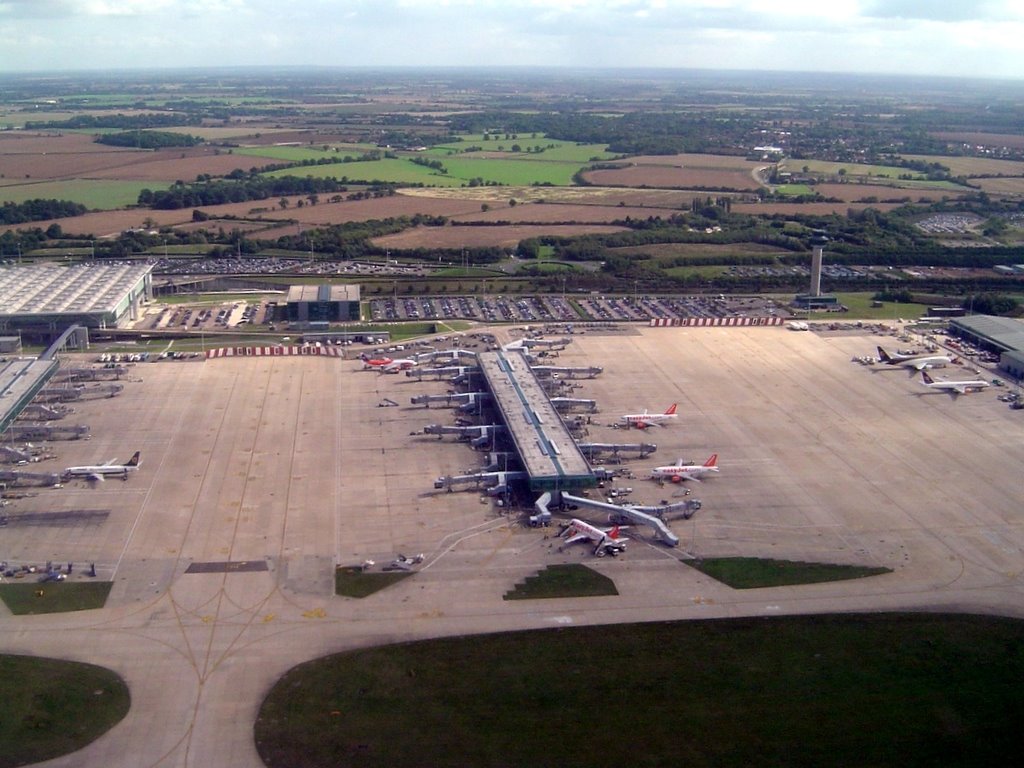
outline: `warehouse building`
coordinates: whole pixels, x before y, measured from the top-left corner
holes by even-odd
[[[950,324],[950,332],[984,349],[1000,355],[999,369],[1007,374],[1016,378],[1024,378],[1024,322],[1011,318],[983,315],[974,315],[953,319]]]
[[[140,305],[152,299],[152,265],[133,262],[119,262],[114,264],[61,266],[55,265],[14,266],[0,269],[0,336],[19,332],[22,338],[40,342],[51,342],[72,324],[94,329],[120,328],[138,317]]]
[[[286,307],[288,321],[295,323],[323,323],[356,321],[360,320],[360,290],[358,285],[337,285],[323,284],[318,286],[314,285],[294,285],[289,288]]]

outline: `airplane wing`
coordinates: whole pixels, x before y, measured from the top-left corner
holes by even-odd
[[[103,482],[105,481],[103,474],[96,472],[89,474],[87,479],[94,481]]]
[[[102,466],[111,466],[115,464],[117,460],[116,458],[112,458],[103,464]]]
[[[584,534],[580,533],[570,537],[565,540],[564,543],[566,545],[590,539]]]

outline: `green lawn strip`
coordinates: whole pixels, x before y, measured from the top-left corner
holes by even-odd
[[[406,571],[382,572],[368,572],[358,566],[349,567],[341,566],[336,568],[335,577],[335,594],[346,597],[363,598],[394,584],[414,574]]]
[[[845,580],[890,573],[891,569],[883,567],[868,567],[757,558],[732,557],[728,558],[711,558],[696,560],[683,560],[685,564],[735,589],[745,589],[796,585]]]
[[[20,766],[47,760],[74,752],[89,744],[124,718],[130,708],[130,693],[124,681],[111,671],[97,666],[55,659],[13,655],[0,655],[0,698],[3,702],[3,713],[0,717],[0,752],[4,766]]]
[[[588,567],[580,564],[562,564],[549,566],[537,574],[527,577],[524,582],[516,585],[514,589],[504,595],[504,600],[542,599],[553,598],[602,596],[619,594],[612,580]]]
[[[916,319],[927,314],[929,309],[928,305],[912,303],[882,302],[880,307],[873,307],[874,299],[872,293],[848,293],[840,292],[835,294],[841,304],[848,307],[849,311],[843,314],[842,320],[859,319],[885,320],[894,322],[898,319]]]
[[[8,582],[0,585],[0,598],[14,615],[27,615],[90,610],[104,607],[113,582],[96,581],[82,582],[38,582],[39,574],[31,574],[26,578],[32,581]]]
[[[260,709],[254,732],[258,752],[269,768],[348,765],[513,766],[612,766],[627,761],[638,766],[871,766],[1000,765],[1024,746],[1024,698],[1019,683],[1024,675],[1024,622],[985,617],[911,614],[785,617],[582,627],[448,639],[370,649],[318,659],[292,669],[277,682]]]

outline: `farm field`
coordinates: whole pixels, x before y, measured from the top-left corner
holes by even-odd
[[[374,161],[359,161],[307,167],[299,169],[284,169],[264,174],[270,177],[293,176],[300,172],[303,177],[324,178],[346,179],[361,182],[381,182],[411,184],[422,184],[426,186],[460,186],[465,182],[460,179],[443,175],[432,169],[401,159],[388,158]]]
[[[569,237],[586,234],[608,234],[626,230],[622,227],[593,225],[544,226],[540,225],[511,225],[505,226],[457,227],[417,227],[399,233],[371,239],[373,245],[397,250],[423,248],[493,247],[513,247],[524,239],[546,235]]]
[[[507,139],[483,141],[480,135],[463,137],[463,141],[440,145],[431,148],[425,154],[432,156],[441,156],[442,161],[452,152],[461,153],[468,157],[479,158],[504,158],[542,162],[557,162],[586,163],[595,160],[607,160],[617,156],[607,151],[606,146],[602,144],[585,144],[542,137],[521,137],[517,139]],[[523,151],[517,153],[510,150],[513,145],[519,145]],[[540,147],[542,151],[527,152],[526,149]],[[466,151],[471,147],[481,147],[471,152]]]
[[[411,188],[401,190],[400,194],[414,196],[437,197],[454,197],[477,200],[481,202],[504,201],[513,198],[520,202],[536,202],[541,200],[552,203],[582,205],[638,207],[673,210],[688,210],[693,198],[706,198],[706,193],[670,190],[591,186],[583,187],[481,187],[425,189]]]
[[[756,215],[769,215],[780,214],[795,215],[799,214],[814,215],[828,215],[833,214],[844,215],[851,210],[858,211],[867,208],[873,208],[880,211],[888,211],[903,205],[899,203],[875,203],[871,204],[842,202],[837,203],[817,202],[795,203],[733,203],[731,210],[736,213],[744,213]]]
[[[233,149],[236,154],[270,159],[285,162],[300,162],[310,160],[341,160],[346,156],[358,157],[366,152],[377,149],[373,144],[327,144],[328,150],[323,149],[324,144],[309,146],[304,144],[303,146],[281,145],[274,144],[260,145],[249,144],[245,146]]]
[[[762,186],[747,172],[736,170],[696,169],[677,166],[636,165],[620,169],[588,171],[584,174],[586,181],[600,185],[635,187],[645,186],[669,188],[744,191],[753,191]]]
[[[70,179],[0,186],[0,202],[21,203],[31,199],[54,199],[67,200],[84,205],[93,210],[113,210],[136,204],[141,189],[148,188],[170,187],[171,182],[158,183],[122,180]],[[33,221],[33,226],[39,225]]]
[[[1024,177],[1005,177],[1001,178],[973,178],[971,183],[977,186],[984,191],[990,194],[996,194],[1012,196],[1020,196],[1024,195]]]
[[[696,259],[742,255],[791,254],[785,249],[758,243],[716,244],[706,243],[664,243],[628,247],[610,248],[611,253],[629,256],[646,255],[657,259],[661,258],[692,257]]]
[[[953,156],[905,155],[905,159],[927,162],[937,162],[948,168],[953,175],[968,177],[997,175],[1012,176],[1024,176],[1024,162],[981,157]]]
[[[888,184],[882,185],[867,183],[859,180],[851,183],[828,183],[818,184],[812,187],[818,194],[828,198],[834,198],[847,202],[857,202],[869,197],[875,197],[881,202],[912,201],[916,202],[940,200],[944,197],[957,197],[960,193],[954,190],[920,189],[900,189]]]
[[[646,219],[652,216],[668,217],[674,211],[639,207],[566,204],[560,203],[521,203],[511,208],[507,203],[483,212],[478,205],[475,212],[455,215],[451,218],[456,221],[491,222],[580,223],[604,223],[623,220],[628,217]]]
[[[779,165],[780,170],[786,170],[792,172],[801,172],[805,166],[809,173],[831,176],[845,175],[852,177],[879,177],[896,180],[902,175],[908,175],[915,179],[925,179],[924,175],[906,168],[891,166],[833,162],[805,159],[783,161]],[[845,174],[840,174],[841,169]]]

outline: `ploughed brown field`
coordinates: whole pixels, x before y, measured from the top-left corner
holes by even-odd
[[[453,221],[572,224],[606,223],[623,220],[628,217],[635,219],[646,219],[653,216],[660,216],[665,219],[678,211],[655,208],[602,205],[581,205],[554,203],[534,204],[520,204],[514,207],[506,205],[498,207],[491,206],[490,210],[484,212],[478,209],[474,212],[452,216]]]
[[[257,158],[218,152],[212,147],[171,148],[155,151],[113,147],[94,142],[91,135],[69,133],[61,135],[0,133],[0,172],[4,177],[0,182],[8,184],[22,183],[26,180],[90,178],[170,183],[177,180],[192,182],[199,174],[225,175],[236,169],[248,170],[267,162]]]
[[[636,165],[619,169],[596,170],[585,173],[584,178],[591,183],[601,185],[643,186],[695,189],[693,188],[722,190],[751,191],[758,189],[761,185],[756,182],[749,171],[725,169],[721,170],[664,164],[666,165]]]
[[[758,243],[712,244],[714,243],[663,243],[657,244],[614,248],[608,249],[613,253],[627,256],[644,254],[657,258],[666,258],[682,256],[700,257],[771,254],[791,254],[792,252],[782,248]]]
[[[760,185],[752,175],[756,168],[764,167],[765,163],[750,161],[742,157],[684,153],[675,155],[631,157],[623,162],[629,165],[618,169],[597,170],[586,173],[584,177],[589,183],[619,186],[642,186],[750,191],[758,189]]]
[[[851,210],[858,211],[868,208],[873,208],[880,211],[888,211],[900,206],[896,203],[879,203],[873,204],[846,202],[836,203],[772,203],[732,204],[732,212],[759,215],[785,214],[790,215],[802,214],[813,215],[824,215],[835,214],[844,215]]]
[[[524,239],[546,235],[563,236],[567,237],[586,234],[607,234],[624,231],[622,227],[599,225],[574,225],[564,226],[556,225],[450,226],[440,227],[418,227],[398,233],[372,239],[374,245],[396,250],[422,248],[492,247],[513,247]]]
[[[812,189],[824,197],[840,199],[845,202],[857,202],[869,197],[875,197],[879,202],[906,200],[916,202],[921,200],[936,201],[944,198],[959,197],[960,193],[950,190],[911,189],[895,188],[891,186],[850,183],[837,184],[831,183],[814,185]]]

